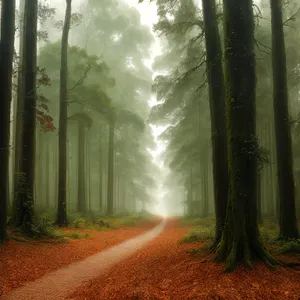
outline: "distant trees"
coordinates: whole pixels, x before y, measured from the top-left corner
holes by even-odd
[[[107,173],[108,171],[107,190],[107,209],[106,214],[108,215],[112,215],[114,211],[114,176],[115,170],[114,166],[115,148],[115,132],[116,118],[116,114],[113,110],[109,115],[108,121],[109,123],[109,130],[108,151],[108,166]]]
[[[54,17],[55,10],[45,3],[25,0],[20,2],[19,21],[20,26],[14,29],[15,11],[15,1],[2,1],[1,36],[0,60],[1,66],[1,107],[2,123],[0,141],[2,146],[1,165],[0,233],[0,242],[6,238],[5,227],[7,219],[6,205],[13,203],[9,223],[29,235],[40,234],[39,214],[46,211],[51,214],[55,211],[58,226],[65,226],[68,222],[67,213],[76,212],[83,214],[98,214],[135,211],[140,207],[146,208],[145,204],[151,201],[150,191],[155,185],[151,176],[152,168],[151,156],[146,149],[152,141],[151,132],[145,121],[149,112],[146,100],[151,93],[151,71],[144,65],[143,60],[149,57],[152,38],[149,29],[140,24],[137,11],[124,4],[120,10],[117,2],[89,3],[88,8],[95,4],[97,15],[92,19],[100,42],[103,33],[107,39],[115,39],[115,34],[124,34],[126,42],[122,44],[114,43],[109,55],[100,58],[80,47],[68,45],[68,36],[71,25],[77,26],[78,34],[81,38],[80,27],[81,13],[71,13],[71,1],[67,0],[65,21],[56,21]],[[112,30],[102,31],[96,23],[101,19],[103,8],[113,5],[121,18],[115,19],[115,14],[111,15]],[[11,175],[9,173],[10,100],[15,87],[13,114],[12,155]],[[51,39],[51,33],[58,29],[63,29],[61,43],[46,43],[40,48],[37,67],[37,43]],[[13,66],[14,42],[14,33],[16,29],[20,34],[20,48]],[[122,47],[127,55],[116,62],[116,57]],[[9,183],[13,190],[11,202],[8,195]],[[14,74],[18,74],[18,78],[11,85]],[[131,17],[122,13],[125,8]],[[116,114],[113,123],[109,116]],[[137,43],[128,43],[134,38]],[[13,179],[13,183],[9,182],[9,175]],[[113,77],[109,72],[114,68]],[[114,76],[118,79],[118,87]],[[137,68],[132,68],[132,62]]]
[[[0,93],[1,97],[0,104],[0,118],[1,122],[0,129],[0,168],[1,172],[0,177],[0,243],[3,243],[6,237],[7,207],[9,199],[9,153],[10,149],[9,145],[10,127],[10,114],[12,91],[13,61],[15,28],[15,0],[3,0],[1,4],[1,33],[0,56]]]

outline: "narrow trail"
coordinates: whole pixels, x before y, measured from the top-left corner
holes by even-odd
[[[177,219],[169,219],[163,233],[134,255],[115,266],[97,278],[79,287],[75,293],[69,295],[68,300],[163,300],[243,300],[300,300],[300,271],[279,267],[271,270],[261,263],[256,263],[254,270],[250,271],[242,266],[238,267],[234,273],[224,273],[222,265],[211,262],[201,263],[204,258],[193,256],[187,251],[194,248],[199,248],[202,244],[179,244],[178,240],[189,231],[189,227],[180,227]]]
[[[163,220],[160,224],[147,232],[134,238],[128,240],[118,245],[91,256],[79,262],[74,263],[64,268],[47,274],[41,278],[32,282],[27,283],[22,287],[15,289],[8,293],[0,297],[1,300],[13,300],[22,299],[27,300],[31,299],[36,300],[59,300],[64,299],[78,287],[85,282],[93,279],[100,275],[108,269],[121,261],[127,258],[134,253],[139,250],[150,241],[158,236],[164,229],[166,220]]]

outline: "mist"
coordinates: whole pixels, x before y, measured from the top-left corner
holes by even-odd
[[[24,296],[40,299],[45,285],[45,299],[85,298],[84,289],[90,299],[143,299],[207,299],[214,296],[220,299],[284,299],[285,294],[298,299],[299,274],[300,164],[300,100],[300,3],[295,0],[66,0],[1,0],[0,86],[1,101],[0,160],[1,173],[0,190],[0,268],[5,268],[5,276],[0,281],[0,295],[7,294],[5,299],[18,299]],[[25,268],[22,277],[9,262],[20,263]],[[229,281],[233,291],[218,282],[217,277]],[[35,258],[44,266],[31,273]],[[103,281],[102,274],[120,283],[120,290],[115,283]],[[276,276],[265,270],[266,266],[276,268]],[[205,285],[208,268],[212,274],[209,285]],[[63,275],[66,268],[70,274],[80,274],[73,278]],[[50,285],[53,280],[61,282],[56,288]],[[82,286],[85,281],[94,282],[88,288]],[[250,281],[252,295],[245,294]],[[43,257],[43,242],[49,244]],[[273,292],[281,283],[281,294]],[[264,284],[271,287],[258,291]],[[234,271],[232,278],[224,275]],[[25,250],[28,245],[33,245],[32,250]],[[50,264],[52,254],[56,263]],[[269,276],[273,281],[264,282]]]

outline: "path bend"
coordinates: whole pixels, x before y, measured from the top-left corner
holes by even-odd
[[[29,300],[61,300],[65,298],[83,283],[101,275],[104,271],[130,256],[140,249],[160,234],[163,230],[167,221],[164,219],[161,223],[145,233],[130,239],[118,245],[95,254],[79,262],[73,263],[64,268],[47,274],[41,278],[31,282],[26,283],[25,285],[9,292],[0,297],[1,300],[14,300],[18,299]]]

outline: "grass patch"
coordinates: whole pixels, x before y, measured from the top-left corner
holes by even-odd
[[[203,228],[192,229],[187,235],[179,240],[179,243],[192,243],[203,242],[207,242],[212,240],[214,236],[213,228],[207,228],[203,227]]]
[[[77,239],[75,240],[84,239],[90,238],[90,235],[87,233],[81,234],[77,232],[74,232],[70,234],[65,236],[66,237],[72,239]]]
[[[291,253],[295,253],[300,254],[300,239],[295,239],[288,241],[284,243],[283,242],[278,251],[282,254]]]
[[[199,216],[185,216],[180,219],[180,225],[183,226],[199,226],[209,228],[215,225],[215,217],[213,216],[209,216],[205,218],[203,218]]]

